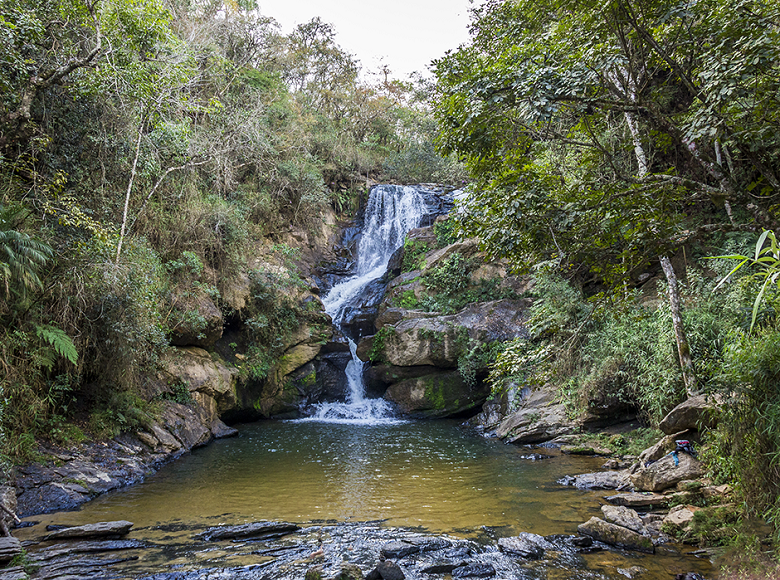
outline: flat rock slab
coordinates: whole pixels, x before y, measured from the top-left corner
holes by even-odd
[[[64,555],[92,553],[98,553],[145,548],[149,546],[146,543],[138,540],[109,540],[107,541],[90,541],[80,542],[64,545],[60,544],[34,552],[29,554],[30,558],[38,562],[58,557]]]
[[[412,554],[420,552],[421,548],[414,544],[402,541],[395,541],[386,543],[382,546],[380,552],[385,558],[400,559]]]
[[[12,536],[0,537],[0,562],[6,562],[21,554],[23,549],[20,541],[16,538]]]
[[[29,578],[23,567],[13,567],[0,570],[0,580],[28,580]]]
[[[654,553],[654,547],[651,539],[621,526],[607,522],[599,518],[593,517],[589,521],[579,525],[578,528],[579,533],[590,536],[595,539],[607,544],[647,553]]]
[[[604,472],[598,472],[573,476],[566,476],[557,482],[563,485],[572,486],[585,490],[594,489],[617,489],[622,487],[628,485],[628,476],[627,472],[621,471],[606,471]]]
[[[457,568],[466,566],[466,562],[449,560],[438,560],[423,568],[421,571],[426,574],[448,574]]]
[[[261,522],[256,522],[234,526],[219,526],[207,529],[194,537],[208,541],[215,541],[239,539],[262,538],[262,537],[284,535],[297,531],[301,528],[296,524],[285,522],[272,522],[265,521]]]
[[[611,496],[607,496],[603,499],[614,505],[623,506],[636,509],[637,508],[650,509],[667,507],[669,502],[669,498],[661,494],[651,493],[627,493],[625,494],[619,494]]]
[[[452,578],[478,577],[482,578],[496,576],[496,569],[491,564],[473,563],[455,569],[451,573]]]
[[[80,538],[114,537],[126,535],[132,527],[133,523],[128,521],[120,520],[121,521],[103,522],[71,527],[66,528],[52,532],[45,536],[45,540]]]

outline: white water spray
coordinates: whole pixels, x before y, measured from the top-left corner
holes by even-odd
[[[364,229],[358,248],[356,275],[333,287],[323,301],[326,311],[332,318],[334,324],[340,325],[347,309],[371,282],[382,276],[386,271],[390,257],[403,243],[407,233],[419,225],[426,214],[424,201],[417,188],[409,186],[379,185],[372,189],[366,209]],[[348,339],[352,358],[346,368],[349,391],[346,403],[325,403],[318,405],[316,413],[302,421],[312,421],[372,425],[399,422],[392,417],[389,404],[383,399],[365,399],[365,386],[362,378],[366,364],[357,357],[355,341]]]

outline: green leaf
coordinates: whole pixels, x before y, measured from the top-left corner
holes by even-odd
[[[76,364],[78,359],[78,353],[74,344],[69,336],[60,328],[48,325],[36,325],[36,333],[38,337],[46,342],[61,356],[65,358],[72,364]]]

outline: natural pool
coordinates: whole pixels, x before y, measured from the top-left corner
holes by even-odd
[[[162,550],[143,554],[139,561],[117,566],[133,578],[174,566],[185,568],[244,564],[253,561],[250,554],[203,548],[190,543],[195,531],[210,526],[262,520],[283,520],[305,525],[381,522],[380,528],[404,528],[477,540],[483,544],[524,531],[545,535],[576,533],[576,526],[599,512],[599,500],[606,492],[585,492],[559,486],[555,481],[564,475],[598,470],[604,459],[561,455],[552,450],[511,446],[483,438],[452,421],[414,422],[375,426],[270,421],[240,426],[238,438],[218,441],[171,464],[137,486],[97,498],[79,510],[30,518],[41,523],[18,532],[25,538],[41,537],[45,524],[77,524],[124,519],[136,524],[129,537],[150,542]],[[615,570],[638,565],[647,569],[642,579],[671,578],[670,572],[709,571],[709,562],[681,554],[675,548],[652,557],[609,551],[586,555],[577,577],[621,577]]]

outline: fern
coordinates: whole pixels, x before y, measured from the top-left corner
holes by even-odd
[[[57,354],[65,358],[73,364],[77,364],[78,356],[76,348],[70,337],[62,329],[48,325],[36,325],[36,333],[38,337],[46,342],[55,350]]]

